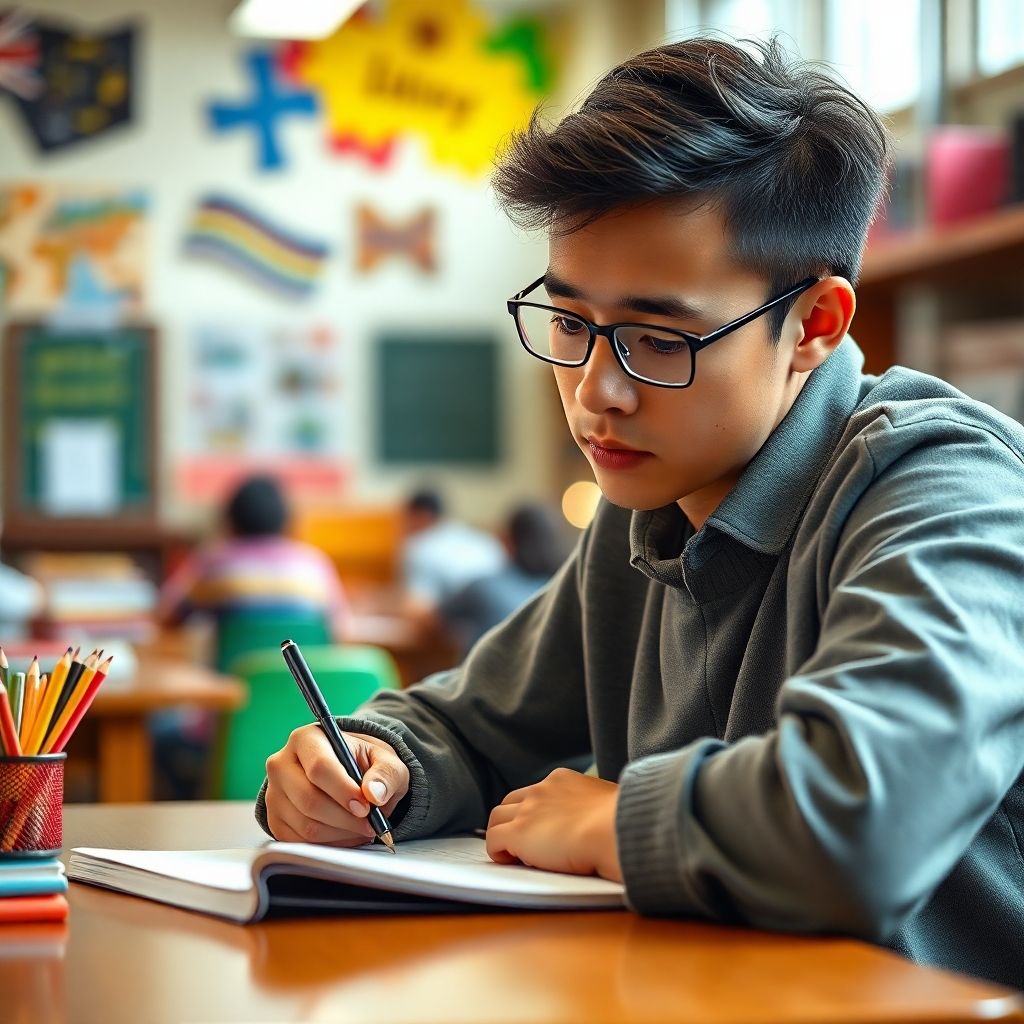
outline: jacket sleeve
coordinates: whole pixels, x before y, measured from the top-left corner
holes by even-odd
[[[585,533],[577,550],[551,581],[536,597],[479,640],[460,667],[435,675],[406,690],[382,692],[351,717],[337,719],[343,730],[373,735],[392,744],[410,770],[410,791],[390,819],[398,839],[471,830],[485,826],[491,809],[512,790],[538,781],[557,765],[586,764],[591,754],[585,694],[579,597],[579,567],[588,537]],[[265,782],[257,800],[256,818],[266,831]]]
[[[630,902],[641,912],[691,915],[784,930],[844,932],[881,942],[929,898],[1000,804],[1024,767],[1024,603],[1020,598],[1024,567],[1024,469],[1018,454],[979,428],[960,432],[960,451],[915,448],[886,465],[863,494],[840,533],[828,578],[828,594],[815,653],[782,686],[776,703],[776,729],[729,744],[710,738],[632,763],[622,775],[617,825],[620,855]]]

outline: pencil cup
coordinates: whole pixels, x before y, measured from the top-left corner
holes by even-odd
[[[36,756],[0,757],[0,858],[35,856],[54,856],[60,852],[62,845],[62,816],[65,752]]]

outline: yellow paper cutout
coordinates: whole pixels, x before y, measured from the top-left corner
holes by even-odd
[[[478,174],[489,167],[500,139],[526,122],[539,97],[530,88],[522,59],[516,53],[490,53],[483,49],[492,26],[465,0],[447,0],[443,5],[430,0],[391,0],[381,17],[362,15],[351,19],[330,38],[304,46],[292,68],[299,81],[321,91],[332,136],[336,139],[357,138],[368,148],[382,148],[397,135],[416,133],[425,137],[430,154],[438,163]]]

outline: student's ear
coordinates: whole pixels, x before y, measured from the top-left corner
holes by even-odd
[[[852,285],[843,277],[831,276],[821,280],[798,299],[787,320],[797,319],[794,329],[796,333],[791,369],[796,372],[808,372],[821,365],[846,336],[856,308],[856,299]]]

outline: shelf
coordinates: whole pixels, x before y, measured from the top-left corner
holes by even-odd
[[[1018,249],[1024,253],[1024,203],[1004,208],[982,217],[945,227],[917,231],[885,241],[866,251],[858,287],[883,287],[902,281],[940,276],[971,264],[980,263]]]

